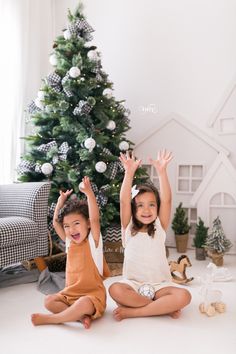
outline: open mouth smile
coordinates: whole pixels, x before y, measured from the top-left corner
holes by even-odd
[[[71,235],[72,237],[75,241],[79,241],[80,237],[80,233],[76,233],[78,234]]]

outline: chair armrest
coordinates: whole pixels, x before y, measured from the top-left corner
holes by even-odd
[[[17,183],[6,185],[0,185],[0,217],[19,216],[28,218],[36,222],[40,222],[43,214],[43,218],[45,219],[45,213],[47,216],[48,197],[50,189],[50,182],[28,182],[26,183]]]

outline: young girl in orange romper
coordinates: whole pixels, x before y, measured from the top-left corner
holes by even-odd
[[[45,301],[45,306],[52,314],[45,314],[37,313],[33,314],[31,320],[34,325],[53,324],[57,324],[75,321],[80,321],[87,330],[90,326],[92,320],[101,317],[105,311],[106,303],[106,290],[103,283],[104,278],[109,276],[109,271],[103,255],[102,243],[102,239],[100,231],[99,210],[93,190],[88,177],[84,177],[83,181],[80,185],[80,190],[87,196],[87,201],[66,201],[73,191],[69,189],[65,192],[60,191],[60,195],[55,209],[53,223],[55,229],[58,235],[64,240],[69,240],[66,269],[66,285],[64,289],[56,294],[46,296]]]

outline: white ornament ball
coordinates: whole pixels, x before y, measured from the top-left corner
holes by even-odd
[[[153,286],[149,284],[145,284],[139,287],[141,288],[138,289],[138,293],[141,295],[146,297],[152,300],[154,298],[155,294],[155,290]]]
[[[85,148],[89,150],[90,153],[94,148],[96,145],[96,141],[92,138],[87,138],[84,143]]]
[[[98,60],[99,56],[98,52],[95,50],[91,50],[87,53],[87,57],[91,60],[94,61]]]
[[[45,92],[40,90],[40,92],[39,90],[37,95],[39,99],[40,100],[44,100],[45,96]]]
[[[69,30],[68,29],[64,31],[63,34],[64,38],[67,40],[69,40],[71,38],[71,34]]]
[[[84,186],[84,182],[80,182],[79,187],[80,192],[82,189],[84,189],[85,185]]]
[[[44,103],[41,101],[42,100],[37,97],[34,102],[35,102],[35,104],[38,108],[43,109],[44,107]]]
[[[106,171],[107,167],[106,163],[102,161],[100,161],[96,163],[95,167],[96,171],[100,173],[104,173]]]
[[[127,151],[129,148],[129,144],[127,143],[129,142],[124,141],[120,142],[119,147],[119,149],[122,151]]]
[[[43,174],[45,174],[47,176],[51,174],[53,170],[53,166],[49,163],[44,163],[41,168]]]
[[[57,58],[55,54],[51,54],[53,55],[50,55],[49,60],[50,64],[54,66],[58,65],[57,64]]]
[[[107,88],[105,90],[104,88],[103,94],[105,97],[110,98],[113,96],[113,93],[111,89]]]
[[[113,130],[116,128],[116,124],[113,120],[109,120],[106,126],[107,129],[112,131]]]
[[[79,68],[77,67],[72,67],[69,71],[69,73],[70,77],[75,78],[76,78],[81,75],[79,74],[81,73]]]

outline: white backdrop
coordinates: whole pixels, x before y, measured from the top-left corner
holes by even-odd
[[[136,143],[164,116],[171,112],[179,113],[203,129],[207,131],[206,123],[236,73],[236,0],[148,0],[144,1],[136,0],[84,0],[85,12],[88,22],[95,28],[94,43],[102,53],[102,62],[104,69],[109,75],[114,84],[116,97],[120,99],[126,99],[127,105],[131,110],[131,129],[128,135]],[[55,33],[59,34],[67,22],[67,8],[74,9],[79,0],[54,0],[56,13],[55,18]]]
[[[48,54],[52,47],[54,24],[53,20],[54,16],[54,2],[50,0],[0,0],[0,14],[1,52],[0,60],[1,74],[0,97],[1,106],[0,155],[0,183],[9,183],[16,179],[16,174],[15,170],[24,147],[24,142],[20,138],[26,135],[30,130],[25,124],[27,106],[36,95],[41,85],[41,80],[45,75],[49,69],[48,60]]]

